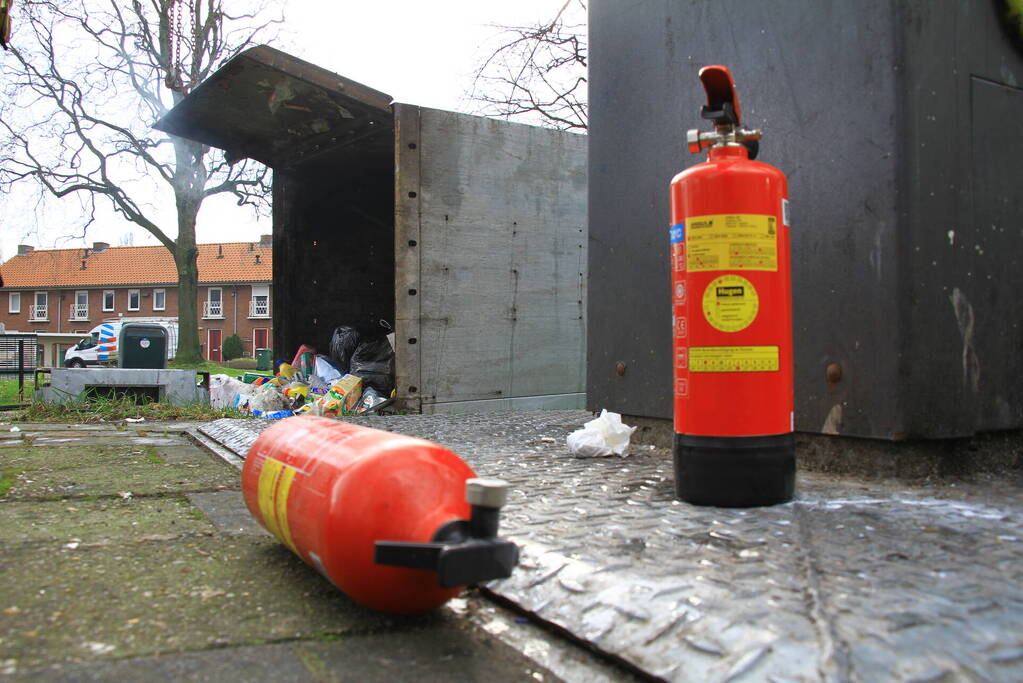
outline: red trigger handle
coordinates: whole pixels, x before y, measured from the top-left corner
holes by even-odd
[[[708,103],[701,108],[701,116],[706,119],[713,120],[716,125],[731,125],[738,126],[741,122],[741,113],[733,79],[729,69],[722,65],[712,65],[701,68],[698,74],[706,92]]]

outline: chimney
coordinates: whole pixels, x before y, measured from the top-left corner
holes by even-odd
[[[259,246],[264,247],[268,247],[272,246],[272,234],[262,234],[260,238]]]
[[[103,242],[93,242],[92,253],[97,254],[102,253],[110,247],[109,243]]]
[[[223,250],[222,245],[218,245],[218,253],[216,258],[221,259],[224,257],[223,254]]]
[[[21,256],[29,253],[33,251],[34,247],[30,245],[26,245],[22,244],[23,245],[18,245],[17,250],[17,255]]]

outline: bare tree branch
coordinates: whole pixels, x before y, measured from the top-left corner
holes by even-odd
[[[149,232],[173,253],[178,268],[180,305],[179,358],[199,357],[195,301],[197,286],[195,223],[203,200],[216,194],[231,193],[239,203],[267,209],[270,194],[268,169],[254,162],[227,164],[222,154],[197,143],[160,134],[150,126],[185,96],[181,91],[201,81],[281,20],[263,20],[269,0],[20,0],[19,46],[0,65],[3,91],[0,102],[0,193],[11,191],[16,184],[31,182],[56,199],[83,198],[82,220],[67,229],[82,238],[96,219],[96,199],[103,199],[125,219]],[[173,223],[165,226],[147,205],[160,191],[172,195],[177,212]],[[177,71],[185,86],[168,90],[169,74]],[[244,8],[240,14],[229,14],[223,5],[230,2]],[[171,20],[181,16],[181,27]]]
[[[477,113],[507,119],[515,118],[566,130],[583,130],[587,129],[586,85],[587,51],[585,17],[586,7],[585,0],[566,0],[552,20],[546,23],[525,27],[499,27],[503,40],[484,60],[475,73],[473,85],[467,97],[476,104]]]

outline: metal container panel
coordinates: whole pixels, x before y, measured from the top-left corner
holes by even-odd
[[[397,301],[414,299],[418,308],[418,337],[397,334],[397,356],[418,356],[418,392],[424,413],[469,408],[510,407],[513,399],[531,398],[530,405],[565,404],[565,394],[574,395],[574,406],[582,406],[584,385],[586,222],[586,143],[585,136],[434,109],[417,108],[418,141],[416,151],[408,148],[413,110],[409,105],[399,105],[400,159],[411,166],[400,165],[396,200],[399,216],[398,263],[419,273],[398,274]],[[413,259],[407,243],[418,225],[419,236]],[[407,315],[405,325],[412,324],[413,315]]]

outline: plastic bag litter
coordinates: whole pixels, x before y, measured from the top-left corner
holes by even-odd
[[[328,356],[318,354],[315,358],[315,369],[313,375],[317,376],[329,384],[343,376],[344,373],[340,370]]]
[[[215,374],[210,377],[210,404],[213,409],[222,409],[236,405],[236,397],[240,394],[250,395],[254,391],[255,387],[224,374]]]
[[[629,444],[631,434],[638,428],[627,426],[622,423],[620,414],[603,409],[598,417],[585,423],[583,428],[572,433],[567,438],[567,444],[571,452],[578,457],[600,457],[613,455],[623,455]]]
[[[350,365],[351,357],[358,345],[360,337],[355,328],[347,325],[335,327],[330,344],[330,358],[341,372],[346,374],[350,372]]]
[[[308,353],[310,354],[310,358],[316,354],[316,349],[305,344],[301,344],[290,364],[300,370],[304,354]]]
[[[255,388],[254,392],[247,396],[240,394],[236,397],[236,406],[243,411],[264,413],[290,409],[289,402],[282,394],[278,388],[272,385],[266,384]]]
[[[366,386],[374,388],[384,396],[389,395],[394,388],[394,378],[395,368],[394,351],[386,336],[381,336],[375,339],[361,341],[351,358],[350,373],[362,378]]]

